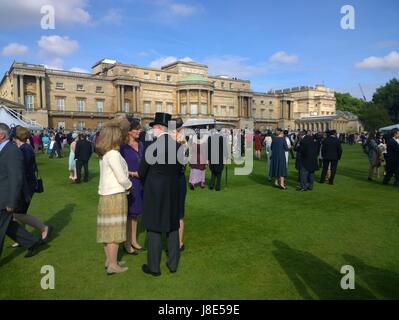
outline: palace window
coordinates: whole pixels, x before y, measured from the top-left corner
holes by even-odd
[[[221,88],[224,88],[225,86],[224,82],[221,82]]]
[[[207,104],[203,103],[201,105],[201,114],[207,114]]]
[[[77,111],[80,112],[84,112],[85,106],[85,100],[82,98],[78,98],[77,101]]]
[[[150,113],[151,103],[152,102],[146,101],[144,103],[144,112],[145,114],[149,114]]]
[[[161,79],[161,78],[160,74],[156,74],[156,81],[160,81]]]
[[[125,101],[124,104],[124,112],[127,113],[129,112],[129,101]]]
[[[26,95],[25,98],[25,105],[27,110],[30,111],[34,110],[34,96],[32,95]]]
[[[229,110],[229,114],[231,117],[234,116],[234,107],[232,106],[230,106]]]
[[[144,72],[144,79],[149,79],[150,77],[148,72]]]
[[[64,83],[60,82],[57,82],[56,85],[56,89],[64,89]]]
[[[261,113],[260,116],[263,120],[265,117],[265,110],[263,109],[261,109]]]
[[[171,75],[167,75],[166,79],[168,82],[171,81]]]
[[[269,110],[269,118],[272,119],[273,117],[273,110]]]
[[[65,98],[63,97],[57,97],[56,100],[56,105],[57,111],[59,111],[63,112],[65,109]]]
[[[96,100],[96,102],[97,112],[102,113],[104,108],[104,100]]]
[[[221,106],[221,116],[226,116],[226,106]]]
[[[229,85],[231,90],[232,88],[233,90],[233,83],[231,83]]]
[[[181,104],[181,114],[186,114],[187,112],[187,105],[185,104]]]
[[[102,122],[98,122],[97,125],[97,129],[100,130],[104,127],[104,123]]]
[[[255,117],[256,117],[257,113],[255,108],[253,108],[252,111],[252,116]]]
[[[195,115],[198,114],[198,105],[194,103],[192,103],[191,106],[191,114]]]
[[[96,86],[96,93],[103,93],[104,91],[102,86]]]
[[[162,112],[162,102],[156,102],[156,112]]]
[[[216,115],[218,114],[218,106],[213,106],[213,114]]]
[[[167,106],[167,112],[170,114],[174,113],[173,112],[173,104],[172,103],[168,103]]]
[[[78,121],[76,125],[76,128],[79,130],[84,130],[85,126],[85,122],[83,121]]]
[[[77,84],[77,86],[76,90],[79,91],[84,91],[84,85],[82,84]]]
[[[264,104],[264,100],[261,100],[261,104]]]

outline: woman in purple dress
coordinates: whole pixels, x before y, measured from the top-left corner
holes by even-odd
[[[137,218],[142,213],[143,205],[143,188],[141,180],[138,177],[137,173],[141,160],[144,155],[144,150],[143,145],[139,140],[141,128],[139,121],[135,119],[130,121],[130,126],[127,139],[127,144],[121,145],[120,152],[122,156],[128,164],[129,177],[133,185],[133,191],[128,196],[128,217],[125,247],[125,252],[129,254],[136,255],[137,251],[144,250],[138,242],[137,239]]]

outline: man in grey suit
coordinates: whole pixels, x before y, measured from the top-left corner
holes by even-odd
[[[22,190],[24,181],[24,176],[23,155],[16,145],[9,140],[10,130],[6,124],[0,122],[0,257],[1,255],[5,236],[7,235],[16,242],[28,250],[25,257],[31,257],[36,254],[38,247],[42,244],[41,240],[25,230],[19,224],[13,220],[13,213],[18,209],[21,204],[21,198],[23,194]]]

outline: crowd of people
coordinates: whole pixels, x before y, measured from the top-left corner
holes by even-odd
[[[118,251],[121,243],[126,254],[135,255],[147,250],[147,263],[142,266],[142,271],[153,276],[161,275],[162,234],[166,233],[168,259],[166,265],[171,273],[177,272],[181,252],[185,249],[183,238],[187,185],[192,191],[198,186],[205,188],[206,169],[210,168],[211,176],[208,189],[220,191],[222,174],[227,160],[242,155],[254,146],[256,158],[260,160],[264,147],[267,155],[267,178],[277,189],[287,190],[286,180],[290,158],[295,161],[295,167],[298,173],[298,192],[308,192],[314,190],[315,172],[321,169],[319,182],[333,185],[339,163],[343,153],[341,143],[361,142],[370,164],[368,179],[375,180],[379,175],[379,168],[384,167],[383,183],[387,184],[395,175],[395,185],[399,187],[399,129],[383,135],[372,133],[355,136],[338,134],[334,129],[324,132],[301,131],[291,132],[281,129],[263,134],[257,129],[253,135],[249,130],[214,130],[205,134],[199,130],[192,131],[189,136],[184,132],[182,118],[174,119],[175,127],[168,128],[172,120],[171,115],[166,113],[156,113],[153,121],[143,129],[139,119],[122,116],[108,122],[100,132],[68,132],[48,130],[31,134],[28,129],[21,127],[11,129],[4,124],[0,124],[0,255],[6,234],[15,241],[14,246],[21,246],[28,250],[26,257],[34,256],[51,235],[53,228],[44,224],[41,219],[28,213],[32,196],[38,191],[38,169],[34,153],[52,151],[58,157],[63,157],[63,144],[68,143],[70,147],[68,162],[69,179],[76,184],[81,183],[84,168],[83,183],[89,180],[88,163],[93,153],[98,154],[100,173],[98,192],[99,198],[97,214],[97,242],[104,246],[106,274],[110,275],[128,271],[124,261],[118,261]],[[138,230],[139,215],[147,232],[146,248],[139,243]],[[40,232],[40,237],[35,236],[25,230],[24,225],[32,226]],[[190,159],[186,162],[178,161],[180,155]],[[190,167],[190,173],[186,181],[186,167]]]

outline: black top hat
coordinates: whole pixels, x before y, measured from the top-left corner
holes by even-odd
[[[156,112],[155,115],[154,121],[149,124],[152,127],[157,124],[160,125],[162,125],[168,127],[168,122],[171,121],[172,117],[170,114],[161,112]]]

